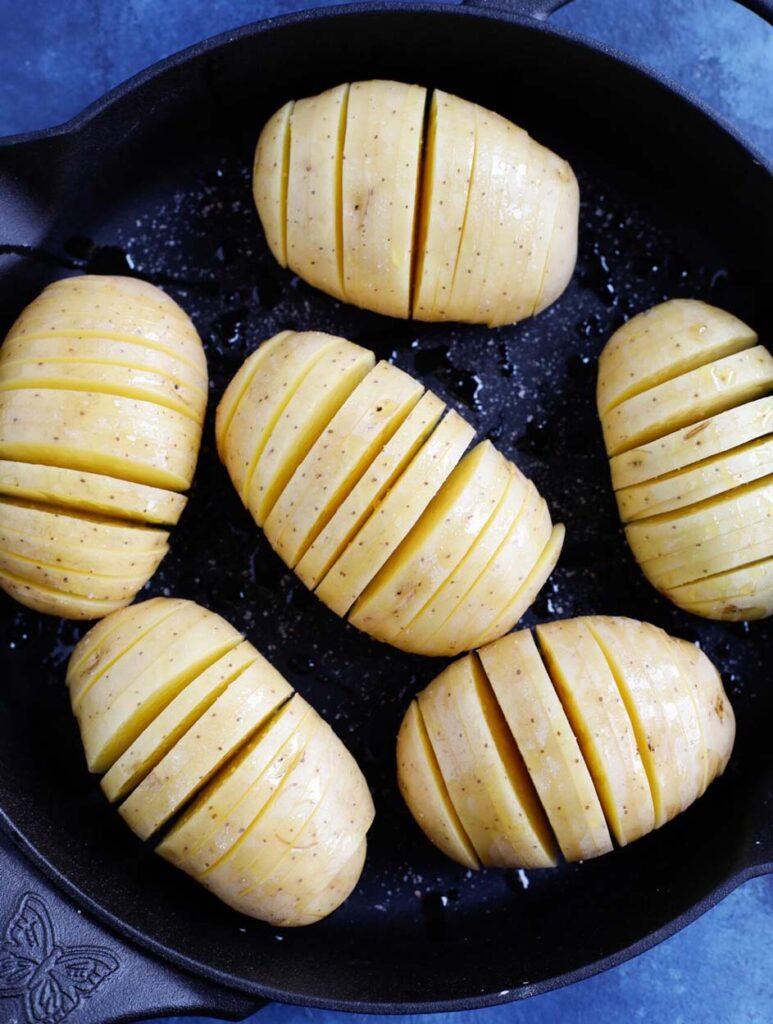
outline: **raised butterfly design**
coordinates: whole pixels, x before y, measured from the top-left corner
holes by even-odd
[[[8,924],[0,946],[0,998],[22,997],[28,1024],[61,1024],[81,1003],[83,999],[92,995],[103,981],[118,969],[119,961],[109,950],[94,946],[76,946],[65,948],[56,943],[51,917],[44,902],[31,892],[22,897]]]

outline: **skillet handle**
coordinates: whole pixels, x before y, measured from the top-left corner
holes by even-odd
[[[538,20],[545,20],[553,13],[573,0],[462,0],[462,6],[490,9]]]
[[[31,1024],[122,1024],[175,1014],[212,1016],[229,1020],[242,1020],[266,1004],[191,975],[144,953],[90,919],[22,854],[4,832],[0,832],[0,993],[0,1020]],[[54,970],[29,974],[24,962],[40,963],[49,955]],[[64,974],[75,984],[60,983]],[[41,981],[47,981],[46,992],[41,991]]]

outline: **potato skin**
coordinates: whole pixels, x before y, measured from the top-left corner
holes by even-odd
[[[566,288],[576,263],[580,191],[571,166],[500,115],[444,92],[393,81],[375,80],[341,84],[317,96],[288,102],[269,119],[258,139],[253,167],[253,193],[268,245],[280,264],[337,299],[394,317],[504,325],[535,315],[554,302]]]
[[[604,818],[620,845],[633,841],[687,808],[727,766],[735,738],[735,717],[716,668],[699,648],[646,623],[620,617],[590,616],[539,626],[536,643],[529,630],[509,635],[452,664],[425,688],[409,706],[398,736],[397,771],[399,789],[419,826],[443,853],[466,866],[499,866],[512,868],[545,866],[512,843],[512,835],[528,821],[548,850],[554,836],[567,862],[605,854],[612,846]],[[501,788],[505,777],[512,783],[509,795]]]
[[[154,572],[166,552],[169,527],[178,520],[195,469],[207,399],[207,367],[200,338],[186,313],[157,287],[135,279],[86,275],[53,282],[19,315],[0,350],[0,587],[20,602],[42,612],[77,619],[97,619],[130,602]]]
[[[632,318],[610,338],[599,359],[597,401],[617,501],[629,545],[645,576],[660,592],[684,610],[706,618],[730,620],[755,619],[773,615],[773,420],[773,358],[752,329],[729,313],[697,300],[670,300]]]
[[[104,793],[120,804],[118,811],[139,838],[148,839],[171,822],[157,851],[236,910],[281,927],[311,924],[335,910],[356,886],[365,860],[366,834],[375,815],[371,795],[357,763],[330,727],[249,643],[221,617],[185,599],[157,598],[117,611],[92,628],[74,649],[68,666],[67,683],[91,772],[103,773]]]
[[[406,651],[431,655],[454,655],[507,633],[533,603],[556,564],[565,538],[562,524],[553,525],[547,503],[532,482],[486,440],[468,450],[476,432],[469,424],[404,371],[351,342],[316,332],[285,331],[266,341],[247,358],[224,392],[216,418],[217,448],[240,498],[277,553],[327,607],[373,637]]]

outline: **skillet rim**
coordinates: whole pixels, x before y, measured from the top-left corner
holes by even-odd
[[[93,900],[36,849],[0,806],[0,828],[51,881],[119,936],[192,974],[254,997],[306,1007],[378,1014],[434,1013],[475,1009],[508,1003],[564,987],[626,962],[680,931],[749,879],[773,872],[773,860],[743,863],[685,911],[605,957],[535,983],[497,992],[445,1000],[423,1001],[370,1002],[366,1000],[328,1000],[290,992],[240,978],[184,956],[129,925]],[[583,35],[565,30],[524,13],[493,7],[440,2],[376,1],[309,9],[250,23],[203,40],[160,60],[113,88],[70,120],[50,128],[0,138],[0,152],[37,143],[76,137],[102,116],[109,118],[113,106],[157,77],[192,60],[262,33],[322,19],[388,14],[426,14],[475,18],[515,25],[536,32],[560,36],[574,45],[629,69],[664,90],[728,136],[756,164],[773,177],[773,161],[763,155],[721,115],[676,82],[636,58]]]

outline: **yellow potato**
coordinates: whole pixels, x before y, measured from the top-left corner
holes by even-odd
[[[233,908],[271,923],[289,926],[313,923],[335,910],[355,887],[364,863],[367,830],[373,819],[373,804],[362,772],[334,732],[261,655],[220,617],[188,601],[159,598],[121,610],[95,626],[76,647],[70,661],[67,680],[91,771],[104,772],[103,787],[110,799],[124,799],[118,811],[140,838],[149,838],[173,816],[177,816],[156,851],[205,885]]]
[[[288,266],[312,285],[338,298],[343,298],[343,259],[341,227],[338,216],[342,169],[342,154],[350,86],[342,85],[315,96],[295,102],[289,117],[288,166],[286,189],[286,258]]]
[[[608,852],[612,847],[604,816],[590,774],[559,698],[531,634],[524,631],[503,638],[481,649],[479,656],[484,670],[553,829],[562,853],[567,860],[585,860]]]
[[[130,601],[148,581],[167,549],[167,531],[146,528],[145,524],[174,524],[181,514],[196,464],[207,398],[206,360],[198,334],[184,311],[158,288],[135,279],[83,275],[52,283],[19,315],[0,351],[0,587],[35,610],[81,619],[97,618]]]
[[[620,846],[632,842],[688,807],[727,766],[735,735],[734,716],[718,673],[703,651],[652,626],[620,617],[591,616],[538,626],[538,646],[528,630],[507,636],[453,663],[420,693],[407,710],[398,739],[398,783],[411,812],[432,842],[453,859],[472,867],[468,842],[485,866],[534,867],[552,864],[553,832],[567,861],[582,860],[611,850],[609,829]],[[543,852],[536,858],[534,847],[518,842],[519,831],[530,826]]]
[[[272,546],[288,565],[294,567],[300,558],[414,406],[421,394],[421,385],[402,371],[388,363],[380,362],[362,379],[325,427],[287,482],[265,521],[264,530]],[[304,422],[309,418],[308,403],[303,412]]]
[[[405,469],[436,426],[445,408],[444,403],[430,391],[425,393],[336,510],[295,567],[296,573],[310,589],[314,589],[384,496]]]
[[[423,87],[377,80],[353,83],[349,88],[341,174],[341,208],[343,255],[343,293],[348,302],[392,316],[406,317],[410,315],[412,269],[426,91]],[[317,217],[325,202],[323,197],[313,211]]]
[[[578,183],[569,165],[501,116],[447,93],[391,81],[376,80],[344,84],[313,97],[286,104],[266,123],[258,141],[253,176],[253,193],[269,246],[278,261],[330,295],[387,315],[432,321],[451,320],[500,325],[535,314],[556,300],[568,284],[576,262],[579,209]],[[427,134],[423,139],[424,117],[428,99]]]
[[[617,843],[624,846],[655,828],[655,815],[651,791],[630,719],[614,677],[600,647],[582,619],[572,619],[537,626],[536,633],[543,659],[592,777],[607,821]]]
[[[429,739],[424,721],[417,701],[412,701],[401,725],[397,740],[398,781],[401,794],[415,819],[429,839],[450,858],[474,870],[480,867],[477,856],[454,808]]]
[[[257,142],[253,165],[253,196],[270,250],[282,267],[287,266],[287,184],[289,172],[290,138],[290,121],[294,105],[293,101],[289,101],[273,115],[265,125]]]
[[[463,458],[475,431],[453,410],[443,417],[444,403],[404,372],[355,345],[326,335],[284,333],[273,337],[249,357],[226,390],[217,415],[218,450],[240,495],[278,554],[330,609],[375,638],[418,653],[451,654],[504,634],[529,607],[555,565],[563,539],[563,527],[554,530],[546,504],[532,484],[488,442],[481,443]]]
[[[686,610],[710,619],[763,618],[773,609],[773,585],[764,571],[755,571],[736,585],[735,575],[773,558],[773,358],[751,329],[731,315],[701,302],[678,300],[666,302],[634,318],[611,337],[600,357],[597,399],[617,501],[629,545],[646,577],[666,596]],[[688,588],[700,584],[696,594]]]

